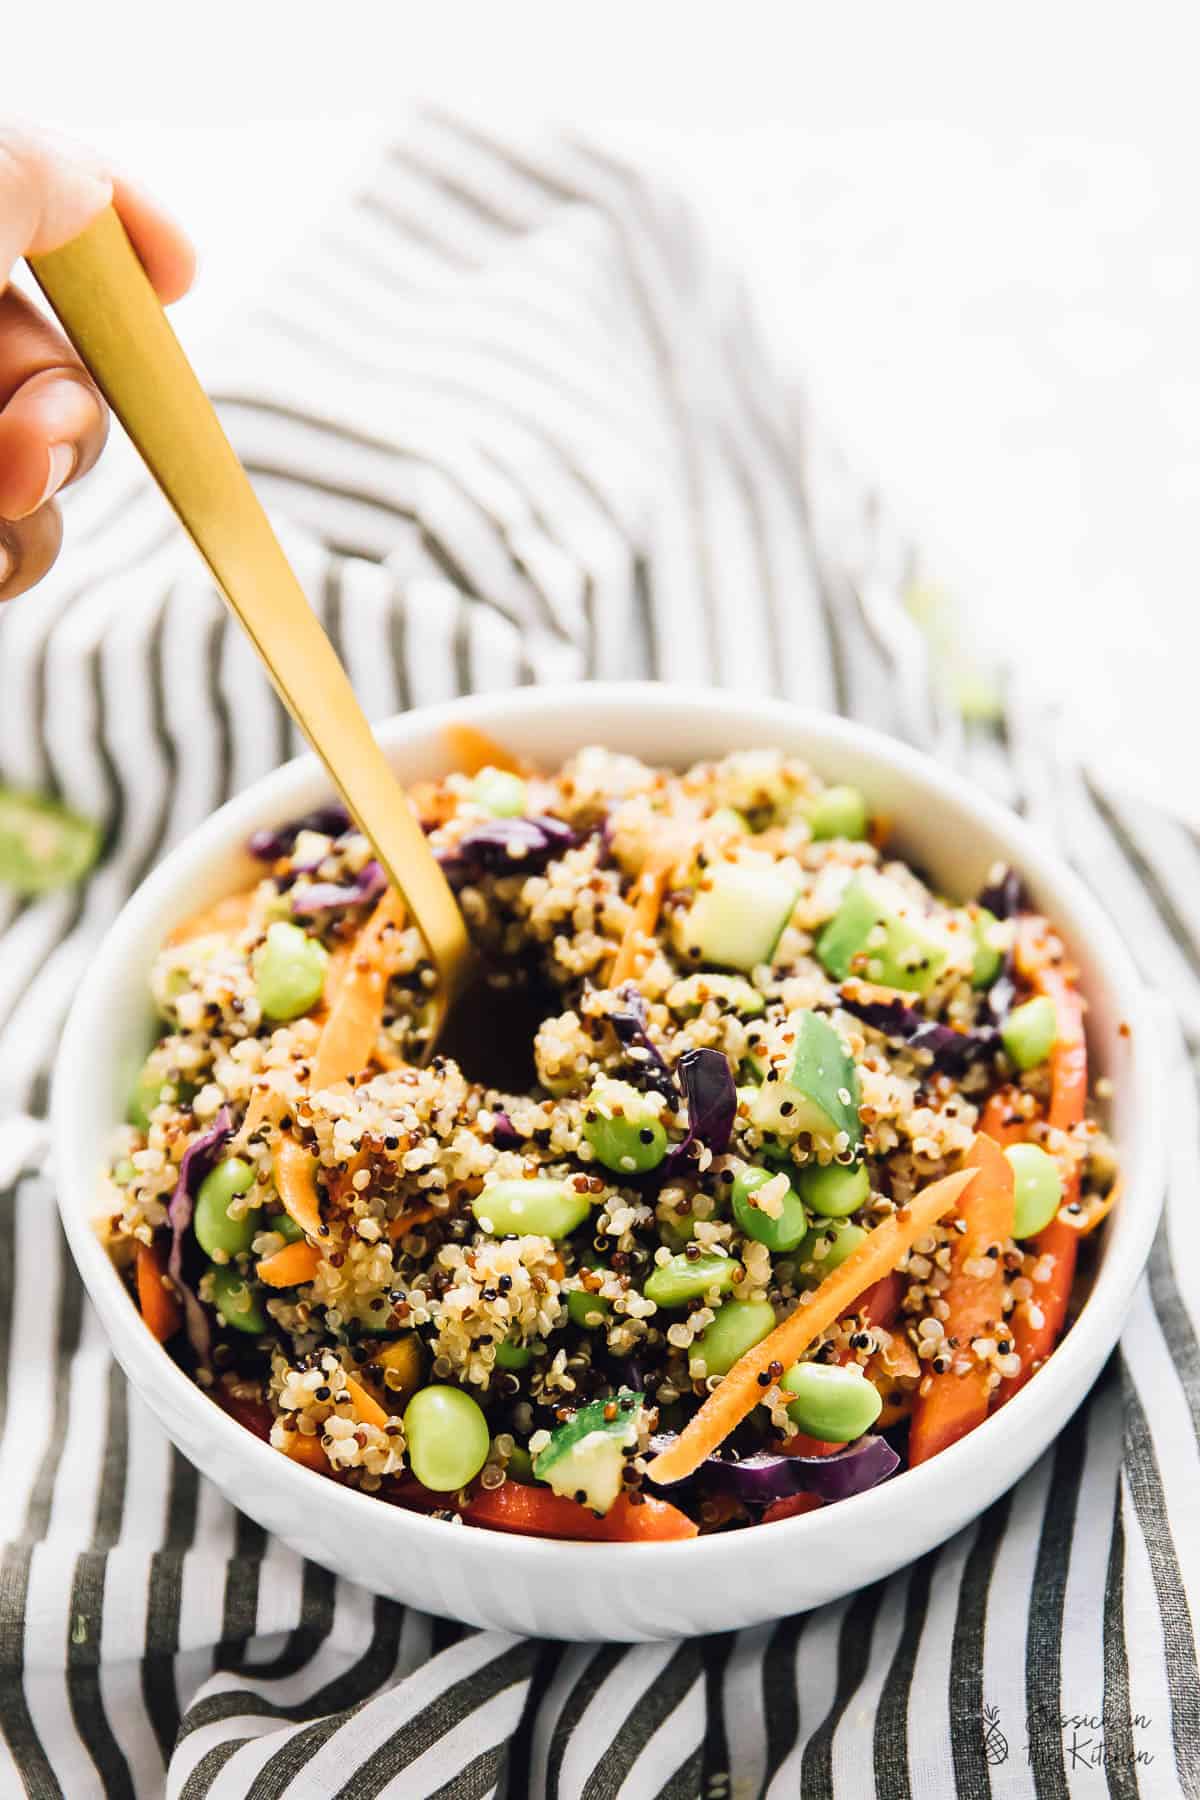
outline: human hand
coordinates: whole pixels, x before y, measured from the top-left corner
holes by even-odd
[[[38,133],[0,124],[0,602],[30,589],[51,567],[61,543],[61,517],[53,497],[92,466],[106,442],[109,415],[101,396],[61,333],[8,281],[19,257],[53,250],[77,236],[104,207],[113,203],[159,297],[167,304],[187,292],[194,273],[195,255],[185,235],[153,202],[86,152]]]

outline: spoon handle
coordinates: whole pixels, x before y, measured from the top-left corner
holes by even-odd
[[[470,957],[468,939],[456,901],[353,693],[344,669],[310,606],[243,469],[141,266],[115,210],[107,208],[71,243],[29,260],[32,272],[73,345],[205,561],[224,596],[251,639],[283,701],[312,745],[372,845],[389,878],[404,894],[442,978],[445,1005],[463,984]]]

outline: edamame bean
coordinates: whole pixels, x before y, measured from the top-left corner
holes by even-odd
[[[797,1258],[799,1266],[807,1273],[822,1279],[840,1266],[866,1238],[867,1232],[860,1226],[842,1220],[828,1220],[815,1227],[806,1235],[799,1248]]]
[[[566,1300],[568,1315],[573,1323],[586,1329],[594,1329],[604,1324],[607,1316],[611,1311],[611,1301],[606,1297],[590,1293],[582,1289],[569,1291]]]
[[[861,793],[854,787],[844,785],[827,788],[815,801],[809,813],[809,822],[813,837],[818,840],[839,839],[861,840],[866,836],[868,823],[865,802]]]
[[[269,1321],[260,1304],[257,1289],[241,1275],[235,1264],[211,1266],[213,1303],[229,1327],[257,1336],[269,1329]]]
[[[266,1228],[277,1233],[288,1243],[300,1242],[305,1236],[303,1229],[285,1211],[271,1215],[267,1222]]]
[[[788,1416],[801,1432],[828,1443],[849,1443],[860,1437],[875,1423],[882,1409],[880,1394],[857,1365],[822,1364],[809,1361],[794,1364],[782,1377],[781,1386],[798,1397],[787,1408]]]
[[[507,1371],[516,1371],[526,1368],[532,1359],[532,1351],[529,1346],[510,1339],[503,1339],[496,1346],[496,1366]]]
[[[535,1481],[532,1459],[527,1449],[520,1445],[515,1445],[504,1468],[507,1478],[523,1484],[533,1485]]]
[[[1055,1160],[1040,1146],[1029,1144],[1014,1144],[1005,1149],[1004,1153],[1014,1172],[1014,1238],[1021,1239],[1035,1236],[1051,1222],[1062,1202],[1063,1194],[1062,1176]]]
[[[776,1324],[773,1308],[766,1301],[744,1301],[730,1300],[721,1306],[714,1320],[692,1344],[690,1354],[691,1364],[704,1363],[704,1375],[725,1375],[745,1353],[769,1334]]]
[[[479,1224],[497,1236],[534,1234],[559,1239],[567,1236],[589,1216],[592,1204],[591,1192],[576,1187],[573,1177],[563,1180],[540,1178],[499,1180],[486,1186],[470,1205]]]
[[[253,960],[257,996],[265,1018],[274,1021],[287,1021],[305,1014],[321,997],[328,955],[317,940],[309,936],[296,924],[279,921],[269,926],[265,943],[255,953]]]
[[[971,982],[976,989],[989,987],[999,974],[1004,962],[1003,954],[992,941],[992,934],[998,923],[996,917],[987,908],[979,907],[972,918],[972,929],[975,945]]]
[[[1001,1027],[1001,1038],[1004,1048],[1012,1062],[1021,1070],[1028,1070],[1045,1061],[1053,1047],[1057,1036],[1057,1022],[1054,1004],[1048,996],[1041,995],[1012,1010]]]
[[[803,1203],[787,1181],[781,1198],[781,1210],[776,1217],[753,1202],[752,1197],[765,1183],[779,1180],[776,1172],[749,1164],[737,1174],[731,1190],[731,1203],[736,1222],[747,1235],[764,1244],[773,1252],[780,1253],[796,1249],[808,1229],[808,1219]]]
[[[834,1163],[829,1165],[811,1164],[801,1171],[798,1178],[799,1191],[806,1206],[824,1218],[840,1218],[848,1216],[866,1203],[870,1195],[870,1178],[864,1162],[847,1166]]]
[[[471,798],[495,817],[516,817],[525,813],[527,802],[527,790],[525,782],[515,773],[489,767],[478,772],[471,786]]]
[[[726,1293],[734,1284],[734,1275],[741,1267],[734,1259],[707,1252],[691,1259],[685,1253],[675,1256],[652,1271],[644,1286],[644,1295],[658,1306],[667,1310],[684,1308],[691,1300],[702,1299],[711,1289]]]
[[[641,1173],[657,1167],[666,1155],[668,1139],[655,1108],[647,1097],[627,1083],[600,1077],[593,1086],[586,1100],[583,1133],[599,1161],[606,1167],[618,1173]]]
[[[127,1109],[127,1119],[130,1124],[145,1133],[150,1129],[150,1115],[158,1104],[161,1089],[166,1084],[163,1076],[146,1067],[141,1072],[130,1096]]]
[[[122,1187],[127,1186],[135,1179],[137,1172],[136,1168],[131,1159],[122,1157],[116,1164],[112,1172],[112,1178],[115,1184]]]
[[[231,1217],[228,1208],[232,1198],[246,1193],[254,1186],[255,1174],[250,1164],[236,1155],[219,1162],[203,1180],[197,1193],[193,1223],[194,1234],[201,1247],[210,1257],[221,1251],[231,1258],[249,1250],[253,1237],[260,1228],[256,1209],[252,1208],[242,1217]]]
[[[486,1419],[477,1402],[461,1389],[436,1385],[420,1389],[408,1404],[403,1421],[410,1465],[416,1478],[433,1491],[450,1492],[463,1488],[480,1472],[489,1455],[490,1437]]]

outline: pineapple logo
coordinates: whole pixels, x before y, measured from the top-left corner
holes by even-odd
[[[992,1705],[986,1705],[983,1710],[983,1746],[986,1763],[990,1766],[998,1766],[1006,1762],[1009,1752],[1008,1742],[1000,1726],[998,1708]]]

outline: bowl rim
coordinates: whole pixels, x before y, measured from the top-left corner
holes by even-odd
[[[441,728],[459,721],[502,733],[505,719],[586,706],[637,711],[700,707],[715,716],[778,720],[781,730],[865,755],[942,794],[1008,843],[1015,862],[1036,886],[1066,896],[1076,939],[1086,939],[1130,1027],[1131,1150],[1125,1150],[1121,1258],[1107,1253],[1080,1315],[1038,1376],[973,1432],[928,1462],[832,1507],[774,1523],[780,1550],[858,1527],[868,1534],[885,1524],[899,1492],[906,1510],[917,1509],[938,1482],[969,1481],[982,1444],[1021,1474],[1032,1458],[1022,1457],[1021,1442],[1038,1411],[1069,1416],[1087,1391],[1072,1397],[1078,1370],[1113,1347],[1150,1251],[1162,1204],[1164,1155],[1162,1058],[1152,1001],[1117,930],[1076,873],[1017,816],[959,774],[898,739],[838,715],[738,691],[666,683],[632,681],[568,683],[471,695],[416,709],[375,724],[387,752],[434,741]],[[134,1386],[158,1393],[160,1414],[194,1419],[199,1430],[225,1439],[230,1451],[280,1493],[290,1490],[298,1517],[310,1516],[318,1491],[331,1523],[351,1532],[357,1523],[406,1537],[416,1553],[449,1547],[446,1523],[337,1484],[284,1457],[216,1405],[178,1366],[144,1326],[92,1225],[95,1175],[72,1169],[72,1099],[104,1039],[100,1009],[109,967],[131,953],[162,906],[196,874],[203,875],[253,829],[309,804],[296,791],[331,785],[312,754],[293,759],[252,783],[185,836],[132,893],[107,931],[73,999],[55,1063],[50,1110],[54,1187],[69,1246],[120,1363]],[[736,1563],[754,1529],[663,1543],[606,1544],[460,1529],[453,1540],[462,1555],[463,1535],[482,1538],[488,1557],[505,1556],[518,1576],[533,1569],[569,1580],[573,1569],[603,1558],[687,1557],[716,1577]]]

